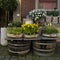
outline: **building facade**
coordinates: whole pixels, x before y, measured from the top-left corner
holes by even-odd
[[[19,13],[22,18],[26,18],[27,14],[28,16],[29,11],[33,10],[34,9],[48,9],[46,10],[51,9],[58,8],[56,9],[60,11],[60,0],[19,0],[20,2],[20,9],[19,6],[16,12],[15,11],[13,16],[14,20],[18,20],[15,18],[18,18],[16,15]],[[20,11],[22,12],[17,12]],[[19,18],[20,20],[20,17]]]

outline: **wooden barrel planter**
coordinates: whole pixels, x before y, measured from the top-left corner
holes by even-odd
[[[30,51],[30,41],[17,40],[12,40],[14,41],[8,40],[8,51],[13,54],[25,55],[26,54]]]
[[[50,40],[41,40],[39,41],[34,41],[33,44],[33,51],[36,55],[43,56],[49,56],[53,55],[55,51],[54,52],[56,45],[55,41],[57,40],[52,40],[54,41]]]

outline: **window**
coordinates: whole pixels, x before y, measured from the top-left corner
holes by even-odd
[[[39,8],[46,9],[52,9],[57,8],[57,0],[39,0],[40,4],[39,3]]]

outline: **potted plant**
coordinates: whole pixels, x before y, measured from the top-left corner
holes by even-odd
[[[58,32],[56,28],[55,29],[55,25],[54,27],[50,22],[48,25],[44,27],[43,32],[43,36],[50,37],[57,37],[57,35],[56,35]]]
[[[12,27],[21,27],[22,23],[18,21],[19,22],[13,21],[7,24],[9,25],[7,26]]]
[[[38,31],[39,33],[38,24],[23,24],[22,27],[24,35],[24,37],[28,38],[37,37],[38,37]]]
[[[39,9],[36,9],[29,12],[29,16],[36,24],[36,22],[39,23],[40,26],[44,21],[46,14],[46,12]]]
[[[47,16],[52,16],[52,11],[47,11]]]
[[[7,30],[7,36],[10,37],[14,38],[21,37],[22,37],[22,28],[20,27],[8,27]]]
[[[53,22],[54,23],[56,23],[54,24],[58,23],[58,21],[59,11],[54,10],[53,12],[52,10]]]
[[[52,10],[48,11],[45,12],[47,12],[46,19],[47,22],[50,23],[52,19]]]
[[[5,16],[8,23],[9,17],[9,12],[13,11],[11,12],[15,11],[18,5],[17,0],[1,0],[0,3],[0,10],[1,8],[4,12],[5,10],[6,15]],[[6,36],[6,29],[7,28],[3,27],[1,29],[1,45],[7,45],[7,41],[5,40]],[[3,33],[2,34],[2,32],[3,32]],[[4,35],[4,36],[3,37],[3,35]]]
[[[52,15],[55,16],[59,16],[59,11],[54,10],[53,12],[52,10]]]

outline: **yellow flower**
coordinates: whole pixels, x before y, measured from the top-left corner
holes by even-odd
[[[24,29],[25,31],[25,28]]]
[[[36,25],[38,28],[38,23]]]
[[[28,27],[30,27],[29,24]]]
[[[52,26],[51,22],[50,25],[51,26]]]
[[[37,24],[32,24],[35,26]]]
[[[33,28],[34,28],[33,24],[32,27]]]
[[[35,32],[39,32],[39,30],[38,30]]]

